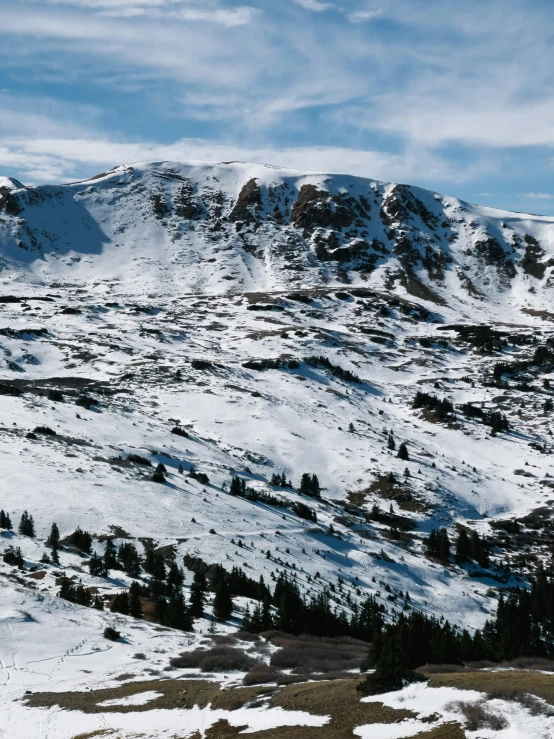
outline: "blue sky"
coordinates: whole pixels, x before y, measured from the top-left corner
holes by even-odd
[[[312,170],[337,171],[421,185],[475,202],[522,211],[554,214],[554,4],[537,0],[344,0],[243,0],[239,3],[228,0],[0,0],[0,172],[28,183],[71,181],[123,162],[166,159],[253,160]]]

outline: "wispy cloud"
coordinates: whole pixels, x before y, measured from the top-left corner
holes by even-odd
[[[375,10],[362,10],[354,12],[349,13],[348,12],[346,16],[351,23],[358,23],[367,22],[376,18],[383,14],[383,9],[377,9]]]
[[[523,8],[516,0],[468,0],[461,6],[445,0],[297,0],[276,3],[271,0],[0,0],[0,89],[41,91],[39,98],[5,104],[0,93],[0,171],[7,162],[26,162],[24,171],[63,176],[88,165],[84,152],[71,154],[73,143],[90,139],[90,151],[112,151],[107,163],[163,155],[156,147],[171,146],[171,157],[268,159],[274,162],[321,169],[349,169],[388,179],[441,184],[474,181],[471,196],[487,189],[498,194],[497,183],[491,180],[502,175],[502,186],[514,193],[548,191],[547,171],[554,146],[554,56],[549,35],[554,19],[554,6],[533,0]],[[82,104],[88,100],[97,101],[89,117]],[[63,99],[68,113],[57,110]]]
[[[545,193],[540,193],[528,192],[523,196],[529,199],[547,200],[551,200],[554,199],[554,195],[553,194]]]
[[[319,0],[292,0],[297,4],[308,10],[318,12],[325,11],[331,9],[335,7],[332,3],[322,2]]]

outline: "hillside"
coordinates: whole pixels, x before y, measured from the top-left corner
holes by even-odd
[[[0,179],[0,507],[11,515],[15,531],[0,530],[0,551],[21,546],[25,570],[0,561],[0,655],[6,695],[16,700],[26,689],[53,692],[111,687],[121,675],[144,680],[168,668],[170,658],[197,647],[204,635],[234,631],[256,599],[237,595],[232,620],[212,627],[212,596],[192,635],[126,616],[74,605],[56,597],[64,577],[80,579],[107,603],[134,579],[120,570],[101,577],[89,574],[87,557],[67,539],[78,527],[92,534],[92,549],[103,556],[108,541],[134,544],[142,559],[152,550],[185,568],[185,598],[190,599],[193,558],[243,572],[273,588],[280,573],[287,573],[307,596],[326,592],[334,609],[350,616],[369,594],[392,616],[407,607],[473,631],[495,613],[501,590],[524,584],[539,565],[552,568],[554,356],[550,277],[554,263],[554,218],[495,211],[412,187],[344,176],[305,174],[258,165],[157,163],[121,167],[85,182],[56,186],[25,187],[13,179]],[[455,561],[454,545],[462,528],[486,541],[489,558]],[[450,558],[431,556],[423,539],[445,526],[453,546]],[[60,563],[40,562],[53,521],[61,533]],[[24,510],[35,517],[36,538],[15,533]],[[126,641],[107,648],[101,629],[115,623]],[[21,727],[26,711],[17,704],[5,710],[5,725]],[[60,709],[49,736],[73,737]],[[317,475],[322,494],[314,496],[300,485],[302,474]],[[234,476],[244,483],[243,494],[230,494]],[[160,481],[151,479],[158,464],[165,470]],[[269,641],[260,659],[269,659],[274,647]],[[133,718],[120,731],[139,730]],[[82,731],[99,730],[87,721]]]

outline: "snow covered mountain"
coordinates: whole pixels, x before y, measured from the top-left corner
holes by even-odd
[[[551,295],[554,260],[554,218],[495,211],[409,186],[337,175],[307,174],[258,165],[154,163],[120,167],[84,182],[55,186],[25,187],[13,179],[0,179],[0,504],[16,524],[25,509],[34,516],[37,538],[0,530],[0,553],[20,545],[26,565],[23,573],[0,560],[0,657],[8,696],[19,697],[23,688],[67,690],[73,681],[90,688],[131,670],[136,679],[165,661],[156,651],[161,637],[157,625],[61,602],[56,596],[64,572],[108,599],[131,582],[122,572],[108,579],[90,575],[82,555],[68,547],[60,551],[60,565],[40,561],[51,524],[56,520],[63,539],[80,527],[92,534],[95,550],[102,555],[108,542],[133,542],[142,557],[153,548],[181,565],[194,557],[272,584],[278,573],[287,572],[305,593],[328,591],[336,608],[347,611],[369,593],[392,612],[401,610],[408,590],[411,607],[469,628],[480,627],[495,610],[500,589],[520,582],[540,563],[550,568],[552,550],[554,353]],[[437,527],[446,527],[453,542],[462,528],[487,538],[491,561],[457,563],[429,557],[423,539]],[[127,641],[104,655],[100,626],[116,622]],[[198,642],[165,630],[167,656]],[[308,497],[299,488],[303,473],[318,476],[322,497]],[[230,495],[231,479],[242,479],[256,497]],[[234,626],[238,625],[249,599],[235,598]],[[74,737],[61,719],[48,736]],[[209,630],[211,606],[195,626],[199,635]],[[3,717],[21,727],[21,706]],[[138,650],[149,658],[142,670],[133,656]],[[165,468],[161,482],[151,478],[158,463]],[[60,663],[71,655],[75,667],[65,673]],[[43,729],[39,711],[29,737]],[[303,517],[301,504],[310,508],[317,520]]]
[[[457,308],[487,299],[519,307],[541,305],[543,292],[550,289],[554,254],[554,218],[510,213],[477,206],[414,187],[346,176],[301,173],[267,166],[233,163],[213,165],[169,163],[122,166],[86,181],[62,186],[24,187],[14,179],[0,179],[0,252],[3,268],[26,279],[87,284],[98,279],[130,295],[139,291],[176,295],[188,292],[223,294],[231,292],[313,287],[340,283],[403,288],[409,294],[440,304],[455,303]]]

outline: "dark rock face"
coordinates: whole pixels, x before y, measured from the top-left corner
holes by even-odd
[[[193,196],[193,187],[191,181],[186,181],[182,186],[174,202],[174,211],[176,215],[187,220],[197,220],[201,218],[203,214],[202,204],[197,201]]]
[[[531,276],[540,279],[544,278],[547,265],[540,261],[545,255],[544,251],[537,240],[531,236],[526,234],[524,238],[526,245],[525,253],[520,263],[524,271]]]
[[[349,196],[332,196],[329,192],[319,189],[314,185],[308,184],[302,186],[298,197],[292,209],[292,221],[295,226],[304,230],[305,237],[311,235],[316,228],[330,228],[338,230],[352,226],[360,216],[369,217],[362,203]]]
[[[491,236],[484,240],[480,240],[476,242],[475,247],[477,254],[486,265],[495,265],[500,276],[506,279],[512,279],[517,275],[516,270],[512,260],[497,239]]]
[[[239,195],[236,203],[229,216],[229,219],[234,222],[243,222],[249,224],[257,222],[259,218],[259,211],[261,210],[262,202],[261,191],[257,183],[256,179],[250,179],[243,187]]]
[[[7,187],[0,187],[0,212],[4,212],[8,215],[15,216],[19,215],[23,210],[16,195],[11,192]]]
[[[381,219],[384,225],[390,227],[396,222],[409,221],[412,215],[419,216],[428,229],[433,229],[437,227],[439,223],[437,218],[410,190],[407,185],[397,185],[391,191],[388,196],[384,199],[380,213]]]

